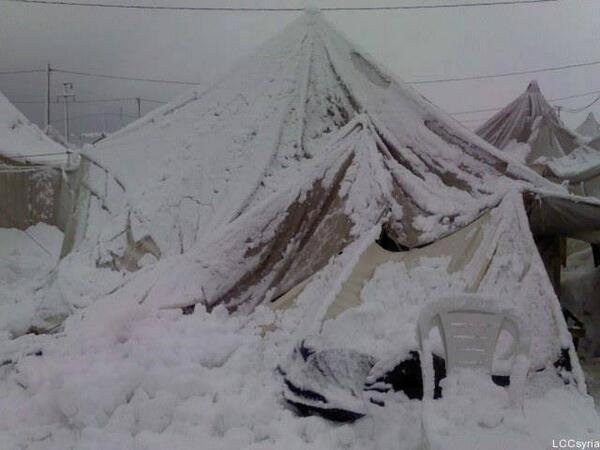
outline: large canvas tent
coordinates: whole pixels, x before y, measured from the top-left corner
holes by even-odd
[[[511,422],[491,431],[500,435],[494,442],[542,447],[557,428],[577,436],[596,437],[599,429],[567,328],[531,231],[540,239],[591,231],[600,225],[600,201],[573,196],[467,130],[355,48],[316,14],[303,16],[216,87],[165,107],[86,152],[76,221],[73,226],[75,249],[57,268],[54,278],[61,304],[73,314],[62,332],[37,349],[16,347],[10,362],[25,380],[36,380],[38,371],[62,383],[12,389],[5,403],[27,413],[25,421],[71,432],[57,437],[73,447],[90,439],[119,448],[137,445],[172,446],[177,438],[196,444],[200,435],[209,446],[252,448],[260,445],[305,447],[311,438],[313,448],[404,448],[420,442],[419,404],[397,396],[364,407],[375,420],[345,427],[307,426],[281,406],[281,391],[272,374],[279,365],[288,378],[291,372],[282,362],[292,345],[312,334],[324,339],[324,348],[362,352],[375,364],[371,372],[387,373],[416,349],[415,321],[425,303],[451,293],[476,292],[496,296],[499,304],[516,309],[534,336],[526,416],[516,434]],[[80,258],[90,256],[99,264],[138,264],[133,253],[150,250],[162,257],[131,274],[103,270],[87,271]],[[494,374],[505,375],[511,344],[502,338],[503,350],[495,362]],[[104,290],[100,296],[82,296],[74,277]],[[312,397],[332,400],[317,389]],[[465,429],[465,423],[451,423],[452,429]],[[18,436],[13,439],[19,445],[30,438]],[[240,441],[240,430],[251,436]],[[564,421],[579,414],[584,419]]]
[[[571,191],[580,195],[600,197],[600,149],[589,138],[578,135],[567,128],[542,94],[536,81],[531,81],[526,91],[477,129],[476,133],[487,141],[522,161],[542,175],[559,183],[567,182]],[[591,126],[589,120],[585,122]]]
[[[265,305],[270,315],[261,308],[256,322],[264,335],[273,332],[300,338],[318,335],[326,348],[342,348],[365,354],[384,365],[405,361],[417,349],[414,325],[420,310],[431,300],[451,294],[476,293],[494,296],[499,306],[516,310],[532,334],[531,378],[557,388],[556,372],[583,392],[585,384],[562,312],[530,228],[543,216],[538,233],[548,223],[550,233],[568,233],[599,226],[599,202],[573,197],[551,186],[535,187],[531,182],[496,177],[493,193],[476,198],[456,190],[460,205],[446,192],[446,203],[419,178],[398,161],[397,155],[380,140],[377,129],[366,116],[358,116],[337,134],[328,152],[314,160],[308,175],[257,204],[216,234],[210,242],[197,245],[184,255],[159,262],[155,268],[144,271],[136,283],[148,286],[140,300],[146,307],[177,308],[195,305],[212,309],[223,305],[231,311],[247,313]],[[316,383],[305,369],[282,368],[293,403],[315,403],[299,394],[303,389],[323,396],[320,409],[348,407],[351,414],[364,414],[353,402],[345,403],[323,391],[325,380]],[[495,364],[495,375],[507,377],[507,363],[500,356]],[[490,183],[495,178],[488,173],[482,177]],[[503,348],[510,348],[510,342],[503,342]]]
[[[409,249],[427,245],[468,225],[490,209],[495,207],[508,190],[519,189],[529,193],[527,205],[533,228],[539,237],[593,233],[600,225],[597,201],[570,198],[566,191],[470,132],[350,44],[318,14],[304,14],[216,86],[199,95],[195,91],[122,130],[87,152],[82,178],[80,198],[72,231],[72,241],[89,244],[96,264],[137,269],[140,255],[170,256],[196,249],[203,264],[184,275],[187,288],[174,297],[183,307],[200,301],[211,307],[224,301],[231,310],[241,305],[250,309],[265,299],[278,297],[322,268],[335,255],[373,226],[384,224],[387,236],[400,248]],[[552,126],[559,124],[534,83],[527,92],[534,100],[532,110],[547,113]],[[225,239],[220,238],[224,226],[230,231]],[[519,106],[521,116],[533,116]]]
[[[76,213],[77,221],[66,238],[69,248],[85,242],[98,248],[98,262],[136,269],[139,255],[147,251],[158,257],[182,253],[278,190],[290,180],[302,178],[313,160],[332,149],[327,144],[335,133],[359,114],[367,114],[384,146],[393,149],[399,161],[440,198],[436,203],[459,206],[463,197],[483,198],[492,193],[487,177],[529,178],[543,184],[542,180],[465,129],[413,90],[397,80],[337,32],[319,14],[306,14],[298,19],[215,85],[203,92],[193,91],[151,113],[84,152],[80,201]],[[418,245],[424,239],[407,228],[405,245]],[[418,204],[405,206],[415,215],[434,206]],[[464,219],[450,213],[448,230]]]

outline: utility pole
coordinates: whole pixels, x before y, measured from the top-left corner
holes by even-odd
[[[75,100],[75,95],[73,92],[73,83],[65,82],[63,85],[63,93],[56,96],[58,102],[62,97],[65,107],[65,115],[64,126],[65,138],[68,143],[69,141],[69,110],[68,105],[69,99]]]
[[[51,67],[49,61],[46,66],[46,88],[45,111],[45,127],[47,133],[50,128],[50,106],[51,84]]]
[[[138,120],[141,116],[141,99],[140,97],[136,97],[137,107],[137,114]]]

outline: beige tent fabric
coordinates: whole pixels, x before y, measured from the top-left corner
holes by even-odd
[[[509,194],[498,207],[491,209],[469,225],[446,237],[423,247],[401,252],[389,252],[373,241],[357,258],[332,300],[322,308],[320,304],[328,299],[316,296],[314,286],[331,277],[330,284],[336,284],[335,276],[317,274],[310,280],[299,285],[285,295],[267,306],[277,314],[275,320],[262,328],[267,332],[294,322],[280,320],[287,314],[312,317],[322,324],[315,329],[334,331],[337,326],[329,321],[355,321],[359,323],[363,304],[374,300],[364,297],[363,289],[374,279],[377,271],[393,263],[402,272],[416,274],[406,283],[419,283],[419,271],[433,263],[436,267],[443,266],[448,276],[455,280],[453,294],[476,293],[498,297],[499,307],[515,308],[531,328],[537,353],[532,359],[535,367],[540,368],[557,359],[562,347],[574,353],[559,304],[531,234],[522,199],[519,194]],[[389,292],[389,296],[398,300],[390,303],[389,313],[399,320],[394,326],[406,330],[400,335],[409,336],[415,332],[411,316],[422,301],[422,306],[438,297],[415,298],[415,288],[407,284],[402,286],[399,291]],[[431,292],[435,296],[450,294],[434,288]],[[373,310],[372,306],[365,306],[366,321]],[[323,310],[322,315],[312,316],[306,311]],[[439,286],[446,286],[448,278],[440,277]],[[406,341],[397,344],[406,347]],[[407,309],[403,315],[403,303]],[[347,269],[340,269],[340,275]],[[433,283],[430,277],[426,283]],[[304,329],[302,322],[298,328]]]
[[[482,227],[489,222],[489,211],[481,218],[453,234],[424,247],[405,252],[389,252],[375,242],[362,254],[350,277],[344,283],[342,289],[327,311],[324,320],[334,319],[347,309],[357,306],[360,302],[360,293],[365,282],[371,279],[377,267],[387,262],[404,262],[409,268],[418,266],[421,258],[427,258],[443,256],[452,257],[448,269],[450,273],[460,272],[470,262],[476,249],[481,245]],[[474,290],[483,275],[483,270],[473,279],[469,290]]]
[[[458,271],[465,267],[481,243],[482,233],[482,227],[489,222],[490,213],[488,212],[477,220],[453,234],[424,247],[418,248],[408,251],[393,252],[385,249],[376,242],[372,243],[361,255],[350,276],[343,284],[342,288],[335,301],[328,309],[323,320],[334,319],[345,310],[360,305],[360,292],[365,281],[371,279],[377,267],[387,262],[404,262],[411,267],[417,266],[421,257],[451,256],[452,260],[449,266],[449,271],[453,273]],[[273,311],[284,311],[293,307],[296,299],[311,280],[307,279],[268,305]]]
[[[595,201],[591,199],[571,197],[565,195],[539,194],[527,194],[527,209],[532,232],[537,236],[549,236],[558,235],[580,239],[596,243],[600,232],[600,201]]]
[[[400,246],[410,249],[433,243],[466,227],[496,205],[516,184],[502,178],[497,179],[496,195],[482,196],[474,192],[461,192],[459,183],[452,191],[440,190],[434,192],[406,167],[400,165],[380,138],[379,130],[373,126],[368,117],[359,117],[340,133],[339,141],[331,143],[330,157],[314,160],[314,169],[303,183],[292,185],[242,216],[227,227],[210,243],[191,252],[189,266],[174,277],[171,273],[151,291],[150,298],[169,299],[173,291],[178,292],[178,307],[203,302],[209,309],[222,302],[231,310],[251,311],[257,304],[277,298],[324,268],[329,261],[375,226],[384,225],[391,238]],[[552,208],[542,209],[532,216],[538,223],[533,226],[543,234],[550,233],[567,235],[600,229],[600,202],[592,203],[585,199],[572,198],[557,191],[557,201],[549,200]],[[552,198],[552,191],[545,191],[541,198]],[[457,203],[456,198],[463,198],[462,204]]]

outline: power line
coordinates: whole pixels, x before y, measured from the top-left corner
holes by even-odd
[[[98,73],[85,72],[59,69],[52,69],[53,72],[83,76],[112,79],[146,82],[163,83],[169,84],[188,85],[194,86],[201,85],[201,83],[188,81],[175,80],[163,79],[147,78],[131,77]]]
[[[600,90],[594,90],[594,91],[566,96],[561,97],[557,97],[546,99],[550,102],[553,102],[583,97],[595,94],[600,94]],[[504,107],[496,107],[492,108],[488,108],[472,110],[468,110],[449,113],[449,114],[454,116],[470,114],[482,112],[492,112],[501,110]],[[599,99],[596,99],[588,105],[584,107],[580,108],[579,112],[584,110],[596,103]],[[566,108],[562,107],[564,111],[571,112]]]
[[[193,11],[216,12],[297,12],[305,10],[305,8],[293,7],[257,7],[253,8],[247,7],[208,7],[186,6],[164,6],[125,4],[90,3],[75,1],[45,0],[4,0],[9,2],[36,5],[73,6],[82,7],[110,8],[161,11]],[[390,10],[416,10],[439,9],[494,6],[515,5],[545,3],[554,3],[561,0],[506,0],[502,1],[460,3],[448,4],[420,5],[365,6],[363,7],[325,7],[319,9],[322,11],[359,11]]]
[[[590,61],[592,62],[579,63],[557,66],[535,69],[501,73],[481,75],[470,76],[450,78],[427,80],[413,81],[408,83],[417,85],[422,84],[430,84],[448,82],[454,82],[470,80],[477,80],[513,76],[531,74],[546,72],[563,70],[591,66],[600,64],[600,61]]]
[[[475,80],[489,79],[530,74],[564,70],[600,65],[600,60],[586,62],[569,64],[564,65],[510,72],[449,78],[443,78],[427,80],[420,80],[410,81],[407,83],[416,85]],[[204,84],[202,83],[185,80],[177,80],[161,78],[136,77],[101,73],[52,68],[51,71],[59,73],[82,76],[132,81],[160,83],[181,85],[198,86]],[[21,72],[25,73],[36,72],[45,72],[45,70],[28,70],[24,71],[0,72],[0,74],[11,74]],[[17,1],[15,0],[6,0],[9,1]]]
[[[564,70],[600,65],[600,60],[570,64],[518,71],[460,77],[410,81],[407,83],[416,85],[463,81],[489,79],[530,74]],[[91,77],[112,79],[147,82],[197,86],[204,83],[200,83],[184,80],[177,80],[161,78],[132,77],[128,76],[100,73],[59,69],[52,68],[51,72]]]
[[[596,103],[600,100],[600,95],[593,100],[593,101],[586,105],[582,107],[573,109],[574,108],[569,108],[562,106],[560,106],[560,110],[563,111],[570,113],[578,113],[583,111],[587,109]]]
[[[157,100],[138,97],[122,97],[124,98],[100,99],[87,99],[71,101],[70,103],[73,104],[99,103],[106,102],[136,101],[139,98],[140,101],[146,102],[163,104],[168,102]],[[17,100],[10,102],[17,104],[43,104],[47,102],[41,100]],[[63,102],[54,101],[50,101],[51,104],[58,104]]]
[[[0,71],[0,75],[6,75],[21,74],[34,73],[38,73],[45,72],[45,70],[41,69],[34,69],[30,70],[24,70],[4,71]]]

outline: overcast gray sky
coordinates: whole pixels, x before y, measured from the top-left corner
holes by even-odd
[[[299,12],[233,12],[151,11],[65,6],[27,5],[0,0],[0,71],[43,68],[47,61],[60,68],[120,75],[197,81],[207,86],[234,64],[298,16]],[[523,70],[600,60],[600,0],[562,0],[554,3],[418,10],[343,12],[325,12],[326,17],[356,43],[406,81],[454,77]],[[522,92],[531,77],[537,78],[547,99],[600,90],[600,65],[582,68],[503,78],[415,86],[430,100],[449,112],[502,106]],[[70,75],[53,74],[53,96],[61,90],[63,81],[73,81],[78,99],[125,97],[144,97],[166,101],[188,87],[90,78]],[[76,105],[72,106],[73,129],[77,131],[119,127],[121,106],[126,117],[136,114],[135,102]],[[0,88],[11,101],[42,100],[45,94],[44,74],[0,76]],[[305,1],[199,1],[103,0],[103,3],[120,3],[209,6],[304,6]],[[320,6],[401,5],[456,3],[466,0],[323,0],[310,3]],[[36,123],[43,122],[43,104],[17,104]],[[577,125],[591,109],[600,117],[599,101],[594,107],[580,114],[563,113],[562,117],[570,125]],[[591,96],[558,102],[572,108],[587,104],[596,97]],[[471,128],[491,112],[460,116]],[[62,106],[53,106],[54,125],[61,129]],[[145,103],[144,112],[154,105]]]

